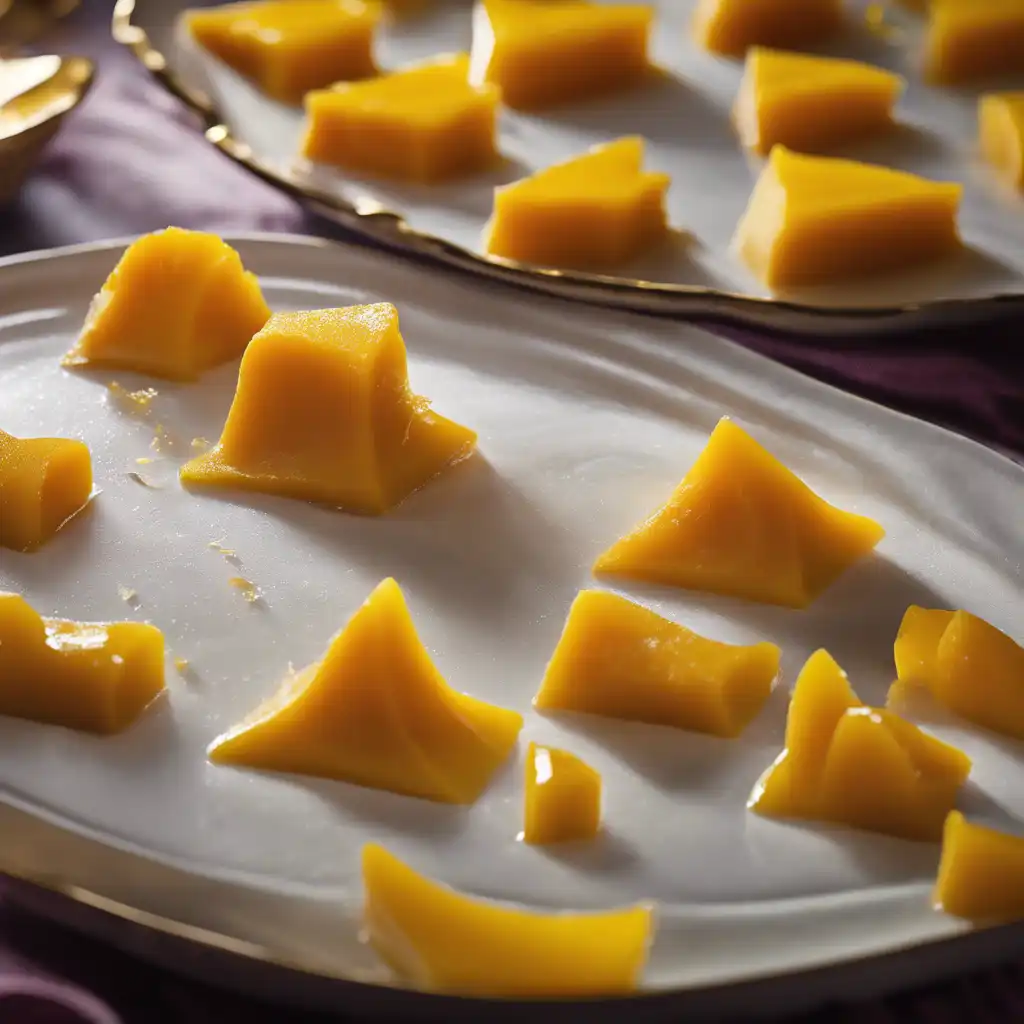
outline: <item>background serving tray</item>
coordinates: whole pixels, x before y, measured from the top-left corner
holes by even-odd
[[[528,287],[600,303],[699,317],[722,317],[754,324],[821,334],[880,331],[960,320],[983,320],[1024,311],[1024,198],[997,182],[975,153],[977,96],[983,89],[941,90],[922,85],[917,65],[922,20],[891,2],[886,31],[870,30],[864,13],[879,4],[850,0],[849,32],[822,51],[856,57],[901,71],[909,84],[899,108],[900,126],[892,134],[835,150],[836,154],[907,169],[937,179],[966,183],[961,222],[967,246],[963,254],[929,268],[884,278],[772,296],[729,252],[729,244],[761,164],[739,147],[729,117],[743,65],[702,52],[689,38],[693,0],[661,0],[652,54],[669,73],[629,93],[532,116],[503,113],[500,145],[509,160],[499,171],[437,187],[410,187],[362,179],[297,160],[303,113],[271,101],[226,67],[197,48],[174,27],[186,0],[117,0],[114,36],[131,47],[161,82],[202,116],[208,139],[236,161],[349,228],[389,246]],[[631,132],[648,138],[648,166],[671,173],[670,216],[681,233],[671,244],[611,277],[531,268],[481,255],[478,242],[490,210],[494,186],[578,153],[591,144]],[[430,0],[413,15],[389,23],[382,32],[378,57],[385,68],[470,45],[471,6],[464,0]],[[1013,79],[983,86],[1010,87]],[[1024,88],[1024,70],[1015,83]]]

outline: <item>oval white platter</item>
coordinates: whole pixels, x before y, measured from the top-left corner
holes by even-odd
[[[662,908],[644,989],[694,991],[960,937],[969,929],[929,907],[938,848],[833,828],[768,821],[744,809],[751,786],[781,748],[788,690],[804,658],[823,645],[844,665],[863,700],[880,704],[892,677],[892,641],[906,606],[966,607],[1012,633],[1019,628],[1024,530],[1019,512],[1024,468],[967,440],[828,388],[706,333],[661,321],[517,295],[319,241],[262,236],[235,242],[277,311],[386,300],[398,305],[413,385],[441,412],[480,431],[480,452],[382,518],[359,518],[293,501],[180,489],[175,472],[197,436],[216,440],[232,396],[237,365],[226,365],[192,385],[173,385],[128,374],[67,372],[59,366],[96,291],[124,248],[117,242],[0,262],[0,427],[15,434],[78,437],[92,448],[98,493],[90,509],[35,555],[0,552],[0,588],[21,591],[45,615],[93,620],[145,618],[167,637],[169,694],[120,737],[98,738],[17,720],[0,720],[0,791],[10,808],[0,838],[0,868],[66,888],[75,885],[169,919],[260,945],[266,956],[335,977],[391,981],[358,939],[361,844],[378,840],[423,871],[471,893],[552,908],[596,908],[653,898]],[[574,594],[590,585],[593,557],[668,497],[723,414],[742,424],[830,501],[880,520],[888,531],[876,554],[854,567],[807,612],[796,612],[650,587],[622,591],[708,636],[728,641],[773,640],[784,648],[781,684],[744,737],[731,741],[612,720],[539,716],[530,705]],[[208,743],[273,691],[289,667],[311,663],[375,585],[390,574],[403,586],[421,637],[451,685],[526,715],[520,748],[475,806],[459,809],[338,783],[216,767],[204,757]],[[522,816],[521,753],[529,739],[565,746],[600,769],[605,782],[605,832],[598,841],[557,850],[517,842]],[[999,824],[1024,817],[1022,746],[940,718],[931,727],[976,759],[962,806]],[[158,389],[147,417],[126,413],[107,391],[109,381]],[[263,598],[250,605],[228,580],[250,579]],[[230,563],[210,542],[237,553]]]
[[[494,187],[578,154],[591,145],[630,133],[646,137],[649,168],[670,173],[669,216],[679,236],[660,250],[615,271],[609,287],[593,281],[582,293],[597,301],[635,302],[647,307],[675,301],[682,312],[708,311],[700,295],[779,300],[777,309],[724,303],[718,311],[800,327],[787,304],[836,310],[890,310],[945,300],[983,300],[998,295],[1024,295],[1024,198],[997,180],[976,154],[978,88],[955,90],[924,86],[920,72],[921,19],[892,1],[886,5],[889,30],[880,35],[867,27],[868,0],[849,0],[849,30],[820,52],[867,60],[903,73],[909,86],[898,108],[899,127],[887,135],[836,148],[834,155],[897,167],[935,179],[964,182],[961,226],[967,247],[960,255],[919,270],[773,295],[734,257],[729,244],[764,161],[745,154],[731,125],[730,113],[742,74],[742,63],[705,53],[692,41],[689,28],[696,0],[655,0],[657,19],[651,58],[667,72],[649,85],[612,97],[531,116],[503,111],[499,147],[507,159],[497,171],[434,187],[416,187],[359,177],[299,159],[303,111],[273,102],[191,41],[175,24],[189,0],[120,0],[114,32],[144,57],[147,66],[202,112],[210,128],[207,138],[278,186],[311,200],[324,213],[352,212],[343,222],[391,244],[452,259],[471,270],[497,272],[503,261],[482,260],[482,231],[491,211]],[[392,68],[441,53],[470,48],[472,6],[464,0],[430,0],[416,14],[384,25],[377,50],[381,67]],[[534,285],[579,292],[583,276],[566,272],[553,278],[533,273]],[[1022,74],[984,84],[983,89],[1024,87]],[[399,214],[411,230],[399,232],[381,210]],[[678,293],[678,285],[697,289],[697,293]],[[440,249],[428,240],[441,239],[447,246]],[[473,258],[458,261],[458,251]]]

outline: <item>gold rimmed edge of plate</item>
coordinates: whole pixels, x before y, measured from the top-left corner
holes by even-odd
[[[242,167],[330,221],[393,252],[433,262],[522,289],[610,308],[805,336],[811,339],[885,336],[928,328],[989,324],[1024,315],[1024,291],[977,298],[942,299],[881,307],[818,307],[772,297],[758,297],[693,285],[671,284],[538,267],[474,252],[438,237],[416,230],[400,215],[368,196],[349,200],[306,183],[296,181],[260,160],[249,146],[234,136],[210,97],[185,83],[135,20],[137,0],[116,0],[112,21],[112,38],[128,48],[163,88],[201,118],[206,140]]]

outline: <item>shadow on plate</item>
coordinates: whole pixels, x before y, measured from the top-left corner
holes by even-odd
[[[602,824],[601,830],[595,838],[584,841],[571,841],[534,846],[534,848],[550,859],[557,861],[578,871],[599,874],[612,874],[629,869],[636,864],[640,856],[636,848],[626,837]]]

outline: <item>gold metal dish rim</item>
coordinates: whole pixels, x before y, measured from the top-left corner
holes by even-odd
[[[738,326],[786,331],[809,335],[883,335],[920,328],[995,321],[1024,314],[1024,290],[975,298],[940,299],[877,307],[824,307],[691,285],[665,283],[537,267],[504,258],[480,254],[410,226],[402,215],[365,196],[351,200],[293,180],[262,162],[247,145],[235,137],[210,98],[184,82],[134,19],[138,0],[116,0],[112,21],[112,38],[131,52],[164,90],[202,119],[205,139],[246,170],[340,225],[390,249],[524,289],[604,306],[652,314],[732,322]]]

